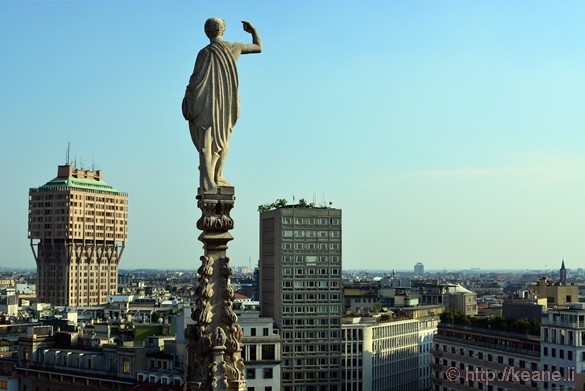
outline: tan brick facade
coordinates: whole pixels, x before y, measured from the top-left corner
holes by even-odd
[[[38,301],[67,306],[89,306],[104,303],[107,295],[117,293],[118,265],[127,239],[127,194],[119,192],[101,179],[101,171],[87,171],[77,169],[70,165],[59,166],[58,177],[38,188],[29,189],[29,237],[37,265],[37,297]]]

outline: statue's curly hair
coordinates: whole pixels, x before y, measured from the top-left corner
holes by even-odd
[[[214,18],[210,18],[206,20],[204,27],[205,33],[209,38],[214,38],[218,36],[222,36],[226,28],[226,25],[224,20],[220,18]]]

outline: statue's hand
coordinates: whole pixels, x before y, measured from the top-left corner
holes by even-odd
[[[255,28],[254,27],[251,23],[246,21],[242,21],[244,31],[245,31],[252,34],[253,33],[255,32]]]

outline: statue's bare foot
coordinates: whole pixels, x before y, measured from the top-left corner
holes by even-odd
[[[221,176],[216,178],[216,182],[217,186],[230,186],[230,183],[224,178],[226,177]]]

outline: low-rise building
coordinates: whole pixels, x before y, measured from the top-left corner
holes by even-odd
[[[579,289],[578,285],[570,284],[572,285],[566,285],[559,281],[559,282],[554,283],[545,277],[541,277],[536,284],[529,285],[528,289],[534,293],[535,293],[538,298],[546,298],[548,308],[556,308],[566,306],[570,303],[578,301],[579,295]]]
[[[246,378],[246,387],[248,391],[262,391],[269,390],[276,391],[281,389],[281,338],[272,318],[266,317],[260,317],[258,311],[247,311],[240,312],[238,322],[242,328],[244,334],[242,356],[245,362]]]
[[[434,391],[452,391],[475,390],[498,391],[527,390],[540,388],[542,383],[534,380],[528,381],[517,381],[513,378],[497,377],[504,373],[523,370],[535,372],[540,369],[540,341],[538,337],[524,333],[514,333],[487,328],[441,322],[438,327],[438,331],[434,338],[432,371]]]
[[[15,368],[20,382],[20,390],[48,390],[52,389],[65,391],[112,390],[124,390],[142,381],[171,385],[179,387],[183,385],[183,374],[182,369],[175,360],[166,358],[159,360],[156,354],[162,352],[160,339],[165,337],[146,337],[144,342],[136,343],[101,343],[101,339],[95,335],[69,331],[54,332],[53,326],[32,326],[20,337],[19,344],[18,361]],[[155,378],[138,376],[147,372],[150,364],[157,367],[157,374]],[[163,383],[163,377],[171,383]],[[163,368],[163,360],[168,368]],[[162,367],[158,367],[160,361]]]

